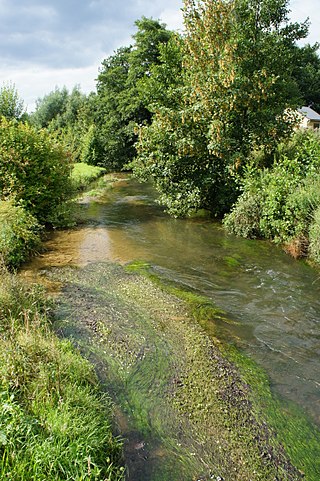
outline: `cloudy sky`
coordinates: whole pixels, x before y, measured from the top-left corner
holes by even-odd
[[[0,0],[0,19],[1,23],[0,36],[0,86],[9,82],[14,83],[30,112],[34,109],[36,99],[43,96],[58,87],[65,86],[70,89],[77,84],[84,93],[95,89],[95,80],[102,60],[113,53],[118,47],[130,44],[131,36],[135,31],[134,21],[144,16],[162,20],[171,29],[182,29],[182,0]],[[291,18],[295,21],[302,21],[309,17],[311,22],[310,35],[307,40],[312,44],[320,39],[320,15],[319,0],[291,0]]]

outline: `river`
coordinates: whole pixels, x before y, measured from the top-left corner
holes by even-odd
[[[271,381],[272,388],[280,397],[298,404],[320,427],[320,272],[303,262],[292,259],[276,246],[264,241],[245,240],[228,234],[220,224],[201,218],[184,220],[169,218],[155,202],[156,194],[149,184],[141,184],[120,174],[112,189],[108,188],[98,197],[94,199],[84,197],[80,204],[85,223],[75,229],[55,232],[47,242],[47,253],[37,258],[25,269],[25,273],[43,273],[51,266],[77,265],[82,266],[99,261],[110,260],[124,264],[133,260],[142,260],[151,264],[158,273],[213,300],[215,304],[226,312],[229,322],[220,319],[218,329],[219,337],[234,343],[248,354],[265,369]]]

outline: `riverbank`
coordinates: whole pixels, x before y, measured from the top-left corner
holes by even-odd
[[[232,481],[247,479],[264,481],[277,479],[317,481],[319,470],[315,460],[319,458],[319,434],[301,417],[293,418],[289,409],[281,413],[280,404],[272,397],[266,376],[248,360],[209,335],[203,325],[207,323],[214,329],[215,318],[224,315],[205,299],[164,284],[157,278],[146,275],[138,264],[124,268],[113,263],[94,263],[82,268],[54,268],[48,273],[50,281],[59,283],[61,290],[58,303],[56,328],[63,336],[72,338],[83,354],[95,364],[100,380],[112,396],[121,413],[118,417],[126,441],[125,452],[130,480],[153,480],[222,479]],[[291,427],[272,424],[267,414],[273,412],[273,420],[286,421]],[[286,440],[286,431],[297,436]]]
[[[98,480],[107,478],[113,481],[118,481],[124,478],[121,440],[114,436],[112,427],[113,409],[108,396],[102,393],[92,365],[79,355],[69,341],[57,339],[51,328],[51,306],[44,293],[39,287],[29,287],[15,275],[8,272],[6,267],[2,265],[0,283],[0,323],[1,335],[0,374],[1,396],[0,429],[0,479],[22,481],[46,479]],[[40,226],[34,227],[27,215],[21,216],[22,209],[3,201],[3,207],[0,213],[6,213],[10,207],[10,213],[2,224],[2,243],[0,249],[2,257],[10,267],[16,267],[36,250],[40,248]],[[104,168],[75,166],[73,178],[74,187],[78,192],[86,185],[104,174]]]
[[[51,330],[51,308],[40,287],[26,287],[17,277],[1,268],[0,295],[0,374],[1,396],[0,421],[0,479],[16,481],[71,479],[76,481],[109,479],[115,481],[123,480],[122,453],[121,440],[113,436],[111,426],[112,406],[108,397],[101,393],[97,379],[91,364],[83,359],[68,340],[59,340]]]

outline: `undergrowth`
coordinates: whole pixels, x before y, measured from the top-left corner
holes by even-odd
[[[243,179],[243,193],[238,199],[230,213],[224,218],[224,223],[228,231],[241,236],[252,238],[265,238],[284,245],[286,251],[290,253],[295,257],[304,257],[309,255],[309,244],[314,245],[311,249],[311,256],[316,262],[318,258],[313,248],[316,242],[314,234],[316,228],[311,227],[314,222],[315,213],[320,205],[320,139],[319,134],[309,131],[295,133],[289,145],[280,145],[272,166],[262,169],[258,168],[254,163],[247,169]]]

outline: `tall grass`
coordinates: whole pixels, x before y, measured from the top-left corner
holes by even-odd
[[[0,294],[0,480],[23,481],[89,480],[102,481],[107,480],[114,481],[123,479],[124,471],[121,465],[121,441],[113,436],[110,424],[112,411],[109,399],[99,392],[98,385],[92,366],[77,353],[68,341],[60,340],[52,333],[48,316],[48,306],[39,287],[29,290],[14,276],[1,267]]]

